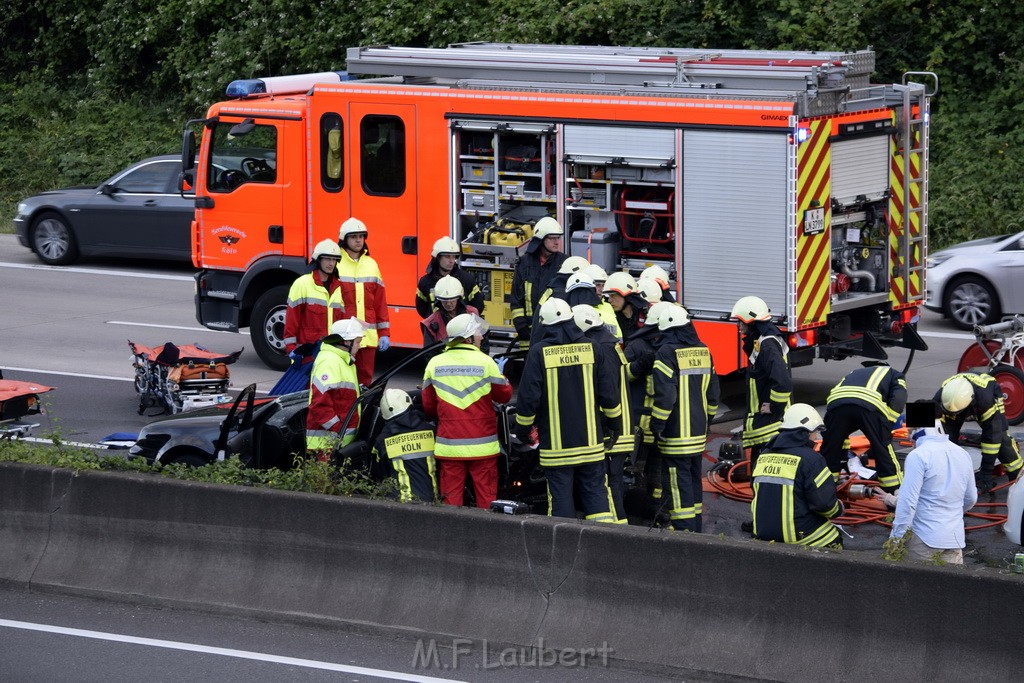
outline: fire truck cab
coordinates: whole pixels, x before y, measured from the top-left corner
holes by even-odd
[[[923,298],[927,236],[929,101],[938,88],[933,74],[908,74],[902,83],[872,84],[873,52],[804,52],[528,45],[473,43],[442,48],[361,47],[349,49],[347,71],[234,82],[204,118],[195,168],[195,132],[186,125],[182,168],[197,193],[192,238],[198,320],[209,328],[234,331],[249,327],[255,349],[266,364],[283,369],[285,296],[294,278],[309,270],[310,249],[352,215],[367,223],[369,251],[380,265],[387,293],[393,344],[418,347],[423,342],[414,303],[417,281],[428,265],[432,242],[446,234],[462,245],[462,265],[476,276],[487,300],[483,313],[498,333],[511,330],[510,292],[513,269],[539,217],[552,215],[566,228],[565,249],[613,271],[660,265],[669,273],[677,300],[686,305],[722,374],[744,367],[745,359],[729,312],[736,299],[753,293],[764,299],[789,340],[792,365],[859,355],[884,359],[886,347],[927,348],[914,330]]]

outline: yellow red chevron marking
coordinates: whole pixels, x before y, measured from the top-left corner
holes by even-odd
[[[824,323],[830,310],[831,176],[831,147],[829,143],[830,125],[829,118],[809,121],[810,133],[808,139],[803,142],[798,151],[797,224],[794,228],[797,235],[797,329],[816,326]],[[824,208],[824,229],[814,234],[805,234],[804,226],[807,209]]]
[[[890,187],[889,214],[889,244],[891,265],[890,286],[889,298],[892,305],[898,306],[921,298],[922,294],[920,271],[911,272],[909,279],[905,275],[906,261],[902,246],[904,234],[908,227],[904,225],[904,186],[907,175],[905,171],[902,150],[897,148],[895,138],[890,142]],[[910,213],[909,235],[914,238],[921,235],[921,213]],[[910,183],[910,208],[919,208],[921,201],[919,183]],[[915,153],[910,155],[910,177],[920,177],[920,154]],[[910,255],[911,267],[920,266],[922,254],[916,246]],[[919,147],[919,142],[915,140],[904,143]]]

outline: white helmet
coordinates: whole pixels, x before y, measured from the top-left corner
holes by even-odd
[[[818,412],[811,405],[804,403],[795,403],[785,410],[781,424],[781,429],[804,429],[810,432],[816,431],[822,427],[823,421]]]
[[[402,414],[412,406],[412,401],[408,393],[400,389],[388,388],[384,392],[380,402],[380,412],[385,420],[389,420]]]
[[[661,317],[671,309],[678,305],[670,301],[659,301],[649,306],[645,319],[645,326],[659,326]]]
[[[663,287],[667,287],[669,284],[669,276],[666,270],[658,265],[651,265],[644,269],[641,274],[639,280],[651,279],[656,280]]]
[[[592,306],[585,304],[580,304],[572,307],[572,313],[574,321],[581,330],[585,331],[602,326],[603,322],[598,311]]]
[[[326,239],[318,243],[313,250],[312,257],[314,261],[315,261],[324,256],[340,259],[341,257],[341,250],[338,244],[334,240]]]
[[[658,282],[652,279],[640,279],[637,283],[638,289],[645,300],[650,304],[656,303],[662,300],[662,289]]]
[[[565,234],[562,227],[553,217],[546,216],[539,219],[534,226],[534,237],[543,240],[546,236],[556,235],[561,236]]]
[[[458,255],[461,251],[457,242],[451,238],[446,236],[438,239],[432,247],[431,256],[435,258],[442,254],[453,254]]]
[[[559,274],[570,274],[578,272],[587,267],[589,263],[585,258],[578,256],[569,256],[562,263],[558,271]]]
[[[598,264],[590,263],[584,270],[592,279],[594,283],[602,283],[607,280],[608,276],[605,270]]]
[[[739,299],[735,304],[730,315],[731,318],[739,319],[741,321],[748,324],[756,320],[761,321],[765,321],[770,320],[771,316],[767,305],[761,298],[754,296],[747,296]]]
[[[670,304],[670,308],[664,310],[660,315],[658,321],[659,330],[663,331],[671,328],[683,326],[690,323],[690,318],[686,309],[681,306]]]
[[[350,341],[363,337],[368,328],[366,324],[357,318],[349,318],[332,323],[330,331],[330,335],[339,337],[343,340]]]
[[[542,325],[553,325],[574,319],[572,309],[567,302],[559,298],[551,297],[544,302],[540,308],[539,313],[540,321]]]
[[[339,242],[343,242],[348,236],[361,233],[365,235],[368,233],[366,225],[360,220],[352,216],[341,224],[339,232]]]
[[[453,317],[447,324],[446,329],[448,337],[448,341],[453,341],[457,339],[471,339],[478,335],[485,335],[489,329],[489,324],[476,314],[469,313],[465,313]]]
[[[609,275],[605,283],[604,291],[606,294],[610,292],[615,292],[625,297],[626,296],[637,291],[638,287],[636,280],[629,273],[622,271],[617,271]]]
[[[974,398],[974,390],[970,381],[962,375],[956,375],[946,380],[942,387],[941,394],[941,400],[943,408],[947,413],[958,413],[969,407]]]
[[[593,279],[585,272],[582,270],[573,274],[568,278],[566,286],[566,292],[572,291],[579,288],[586,287],[593,289],[595,287]]]
[[[447,275],[440,278],[434,286],[434,293],[435,299],[455,299],[463,297],[465,293],[462,283],[456,278],[450,275]]]

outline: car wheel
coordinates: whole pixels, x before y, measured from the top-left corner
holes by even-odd
[[[191,450],[181,451],[172,453],[171,457],[161,461],[165,464],[181,464],[190,467],[201,467],[207,465],[210,461],[205,455],[198,451]]]
[[[998,321],[1000,317],[999,305],[996,294],[989,283],[979,277],[967,276],[956,279],[947,289],[943,303],[943,312],[957,328],[970,330],[977,325],[991,324]]]
[[[1024,422],[1024,372],[1015,367],[1007,365],[999,365],[991,371],[991,375],[998,383],[1005,397],[1004,402],[1005,415],[1010,425],[1017,425]]]
[[[250,323],[250,334],[256,354],[271,369],[282,371],[289,367],[290,361],[285,352],[284,334],[285,318],[287,307],[286,301],[289,287],[284,284],[270,289],[258,298],[252,312]]]
[[[33,248],[40,260],[49,265],[66,265],[75,261],[78,256],[78,249],[74,235],[66,220],[58,214],[50,212],[40,216],[33,226],[32,233],[32,242]]]

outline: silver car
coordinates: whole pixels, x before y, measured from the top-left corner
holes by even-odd
[[[983,238],[962,243],[936,252],[929,256],[927,263],[927,294],[925,306],[930,310],[939,311],[958,328],[968,330],[977,325],[995,323],[1004,315],[1024,313],[1024,232],[1014,234]]]

